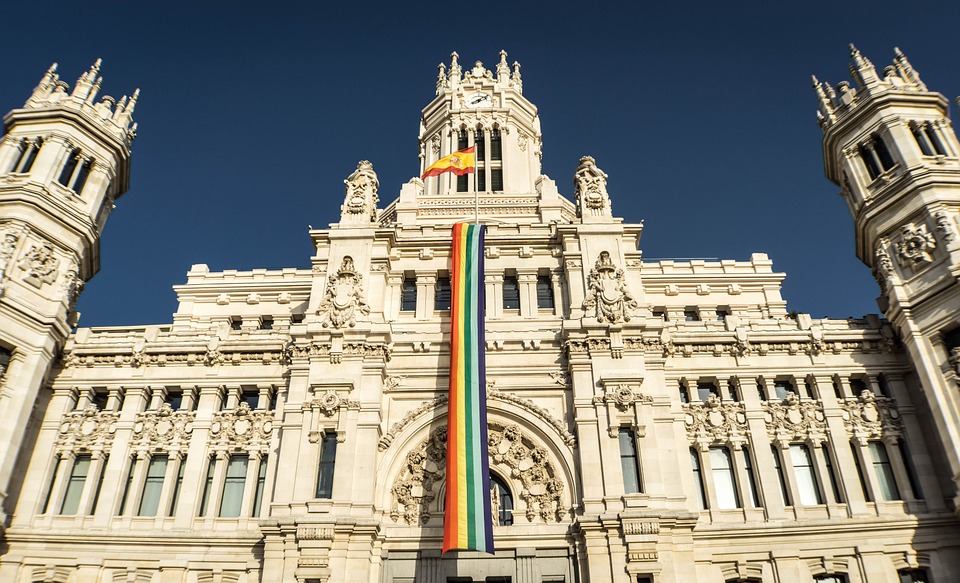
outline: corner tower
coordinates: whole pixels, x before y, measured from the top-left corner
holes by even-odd
[[[960,197],[960,145],[948,119],[948,100],[941,94],[929,91],[904,54],[896,48],[893,63],[878,74],[872,63],[851,44],[851,71],[856,86],[844,81],[835,87],[812,78],[820,104],[818,119],[823,131],[824,164],[827,177],[838,185],[854,219],[857,255],[873,272],[882,291],[878,304],[895,328],[915,365],[924,400],[949,462],[955,494],[960,488],[960,395],[957,390],[960,355],[960,238],[958,227]]]
[[[126,191],[129,183],[130,147],[137,131],[132,116],[139,92],[128,98],[97,97],[102,82],[99,59],[90,70],[82,74],[72,89],[59,78],[56,64],[50,67],[23,107],[9,112],[3,119],[5,135],[0,143],[0,418],[5,419],[0,429],[0,504],[7,494],[27,421],[48,370],[75,322],[74,304],[85,283],[99,270],[99,237],[116,199]]]

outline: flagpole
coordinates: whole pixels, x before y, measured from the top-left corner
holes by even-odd
[[[477,152],[476,141],[476,132],[474,132],[475,139],[474,152],[474,170],[475,178],[474,182],[475,186],[475,224],[478,225],[479,223],[479,199],[478,176],[479,170],[476,157]]]

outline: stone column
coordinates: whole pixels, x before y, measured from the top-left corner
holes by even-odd
[[[537,275],[536,271],[524,270],[518,270],[517,277],[520,295],[520,313],[521,317],[526,319],[537,318],[539,310],[537,300]]]
[[[259,473],[260,463],[264,455],[262,452],[256,451],[248,454],[247,470],[244,484],[243,497],[239,514],[240,518],[246,518],[253,515],[253,507],[255,499],[257,482]]]

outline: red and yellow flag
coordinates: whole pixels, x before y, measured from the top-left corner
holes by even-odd
[[[427,168],[421,177],[422,180],[429,176],[435,176],[447,172],[451,172],[458,176],[475,172],[475,145],[458,151],[442,158]]]

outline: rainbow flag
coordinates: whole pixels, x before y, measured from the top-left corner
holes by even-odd
[[[451,340],[446,470],[447,480],[445,506],[443,552],[455,549],[473,550],[494,553],[491,513],[491,501],[487,441],[484,317],[484,282],[483,257],[485,225],[458,223],[453,226],[452,263]]]
[[[440,159],[427,168],[420,178],[423,179],[430,176],[435,176],[447,172],[451,172],[458,176],[475,172],[475,153],[476,145],[471,147],[457,151]]]

